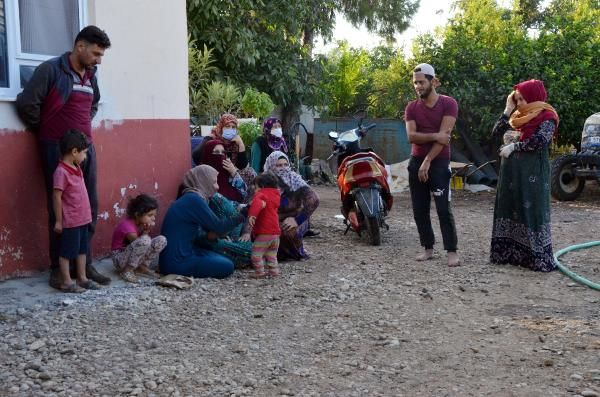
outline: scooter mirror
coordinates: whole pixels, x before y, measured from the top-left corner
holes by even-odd
[[[361,120],[367,117],[367,113],[365,110],[361,110],[354,113],[353,118],[357,120]]]
[[[333,131],[330,131],[328,135],[330,140],[336,141],[338,139],[339,135],[337,132]]]

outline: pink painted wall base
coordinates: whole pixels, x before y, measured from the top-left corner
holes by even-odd
[[[113,228],[124,214],[128,198],[143,192],[154,196],[160,201],[159,218],[161,220],[169,205],[174,199],[183,175],[191,166],[189,120],[145,120],[105,122],[94,131],[94,143],[97,151],[98,171],[99,212],[96,232],[93,242],[93,254],[96,259],[109,253]],[[0,170],[1,189],[0,198],[0,280],[15,277],[23,277],[49,268],[46,198],[36,136],[28,132],[3,130],[0,136],[0,155],[2,159]],[[160,221],[153,233],[159,233]]]

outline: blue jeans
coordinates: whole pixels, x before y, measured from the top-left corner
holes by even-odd
[[[160,271],[163,274],[175,274],[199,278],[225,278],[234,273],[234,263],[228,258],[222,255],[206,249],[195,248],[195,254],[177,261],[169,260],[161,252]]]
[[[40,141],[41,157],[47,196],[48,223],[49,233],[49,247],[50,265],[51,269],[59,267],[60,234],[54,233],[54,227],[56,219],[53,207],[53,174],[61,158],[59,146],[59,142],[54,142]],[[89,147],[86,160],[81,164],[84,180],[89,197],[92,216],[92,222],[89,226],[88,231],[88,243],[86,256],[86,260],[89,265],[92,261],[91,248],[91,240],[95,231],[98,209],[97,182],[97,167],[95,147],[92,142]]]
[[[414,219],[418,230],[421,245],[426,249],[432,249],[435,243],[435,239],[430,217],[431,195],[433,194],[442,234],[444,249],[450,252],[455,252],[457,249],[457,234],[453,215],[450,206],[450,182],[451,172],[449,166],[448,160],[438,159],[432,161],[429,172],[429,178],[427,182],[421,182],[418,178],[418,171],[424,159],[411,156],[408,166],[409,182]]]

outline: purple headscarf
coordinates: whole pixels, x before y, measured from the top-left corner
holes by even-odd
[[[276,137],[271,134],[271,131],[273,124],[278,123],[281,125],[281,121],[274,117],[269,117],[264,121],[263,128],[263,133],[267,140],[268,145],[272,150],[276,150],[284,152],[288,152],[287,146],[283,137]]]

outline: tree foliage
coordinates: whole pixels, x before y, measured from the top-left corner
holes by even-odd
[[[323,73],[321,83],[320,97],[316,102],[317,108],[324,116],[346,116],[368,106],[368,92],[371,86],[370,56],[366,50],[350,48],[347,42],[340,42],[337,48],[332,51],[323,62]]]
[[[600,4],[593,0],[553,0],[546,9],[540,8],[540,0],[515,0],[513,8],[507,9],[499,6],[495,0],[457,0],[457,12],[445,27],[434,33],[419,36],[413,43],[412,57],[408,59],[390,47],[378,48],[359,58],[360,51],[341,46],[323,61],[325,73],[323,78],[321,99],[329,97],[334,102],[328,106],[331,114],[338,116],[346,115],[348,109],[359,106],[358,98],[367,94],[370,115],[374,117],[390,117],[401,118],[406,104],[415,97],[411,81],[412,68],[418,63],[427,62],[435,66],[437,76],[441,82],[438,92],[454,96],[459,102],[458,129],[484,144],[491,144],[490,130],[504,107],[506,97],[517,82],[533,78],[544,80],[549,95],[548,102],[556,108],[561,118],[557,143],[578,146],[584,121],[591,114],[600,110],[600,56]],[[354,65],[348,66],[344,56],[354,57]],[[360,89],[360,94],[349,89],[350,86]],[[359,75],[358,70],[368,70]]]
[[[241,100],[241,109],[244,114],[248,116],[253,116],[262,119],[268,116],[274,110],[274,105],[267,93],[260,92],[252,88],[247,88]]]
[[[473,136],[486,142],[494,122],[503,108],[506,96],[510,93],[512,86],[520,81],[535,78],[543,80],[549,93],[548,101],[557,109],[561,120],[558,142],[562,144],[578,144],[583,124],[586,118],[600,107],[600,80],[595,72],[599,68],[598,55],[600,51],[600,14],[598,3],[593,0],[554,0],[547,9],[540,12],[538,29],[531,30],[531,7],[524,12],[518,6],[532,2],[516,1],[513,11],[502,9],[492,0],[462,0],[458,2],[459,11],[437,40],[422,41],[417,60],[430,62],[435,65],[443,84],[442,88],[455,97],[461,106],[458,125]]]
[[[243,88],[251,86],[260,91],[267,92],[276,103],[287,107],[296,108],[301,104],[311,104],[320,74],[319,63],[314,60],[311,52],[314,39],[318,36],[330,38],[334,28],[336,12],[344,14],[355,24],[364,23],[368,29],[390,36],[405,29],[411,16],[416,10],[416,0],[324,0],[306,0],[285,2],[269,0],[187,0],[188,29],[193,39],[200,45],[205,45],[213,50],[216,65],[222,74]]]

